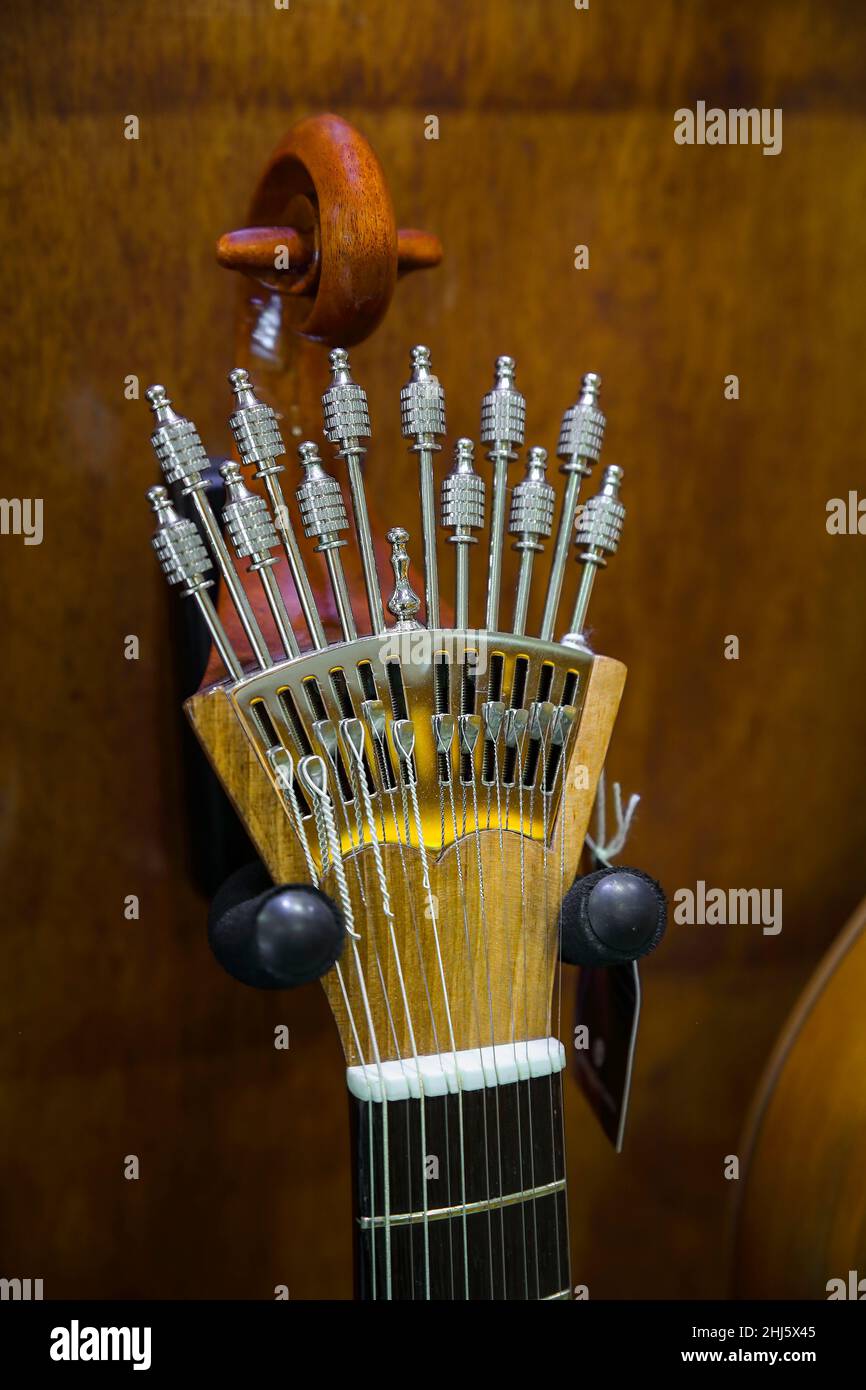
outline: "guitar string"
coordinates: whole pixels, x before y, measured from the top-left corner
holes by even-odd
[[[509,965],[510,997],[509,1004],[516,1077],[515,1086],[518,1144],[519,1188],[525,1191],[520,1078],[515,1035],[517,1024],[514,1003],[514,974],[516,970],[516,961],[511,960],[509,944]],[[499,743],[498,738],[493,742],[494,778],[500,859],[502,870],[502,901],[504,905],[507,900],[505,889],[505,856],[503,838],[503,826]],[[518,940],[518,952],[522,952],[524,963],[524,1000],[525,989],[526,940],[525,935],[525,886],[523,870],[523,822],[521,805],[519,831],[521,862],[521,925]],[[529,1284],[525,1203],[521,1203],[521,1231],[522,1239],[525,1294],[527,1301]],[[506,833],[510,812],[510,786],[506,794]],[[490,790],[488,786],[487,827],[490,823]],[[517,772],[522,784],[522,762]],[[520,763],[520,742],[518,738],[517,742],[518,758]],[[528,1032],[525,1026],[525,1042],[528,1042]],[[534,1157],[530,1141],[530,1158]],[[531,1106],[529,1110],[531,1126]]]
[[[555,790],[556,777],[549,792],[547,788],[547,771],[550,747],[545,743],[550,726],[542,731],[539,766],[541,770],[542,836],[544,851],[544,907],[543,918],[545,937],[545,983],[547,1031],[547,1043],[549,1062],[549,1082],[548,1086],[551,1129],[551,1153],[553,1165],[553,1179],[557,1178],[555,1162],[556,1149],[553,1123],[554,1101],[554,1062],[551,1051],[553,975],[556,965],[551,959],[553,928],[551,918],[549,885],[549,815],[551,800]],[[561,1263],[560,1250],[559,1209],[558,1194],[553,1193],[557,1279]],[[557,773],[563,767],[565,748],[558,764]],[[557,914],[561,914],[561,902],[557,908]],[[563,809],[560,804],[560,819]]]
[[[463,1095],[463,1084],[457,1057],[457,1048],[437,920],[435,902],[429,875],[429,867],[412,760],[407,758],[410,793],[422,866],[422,882],[426,893],[431,920],[448,1030],[455,1070],[458,1100],[458,1118],[460,1157],[462,1220],[465,1280],[469,1280],[466,1258],[468,1251],[465,1170]],[[450,1175],[450,1145],[448,1139],[448,1090],[446,1077],[446,1090],[444,1100],[445,1128],[446,1138],[449,1208],[451,1204]],[[453,1258],[452,1225],[450,1219],[448,1224],[451,1261],[452,1299],[454,1290],[453,1281]]]
[[[370,841],[382,904],[383,913],[388,923],[389,934],[417,1077],[419,1092],[419,1103],[423,1104],[424,1090],[416,1037],[394,925],[394,918],[387,875],[379,843],[372,798],[367,785],[364,764],[363,731],[357,745],[344,734],[344,742],[348,743],[350,755],[350,770],[356,794],[362,802],[370,833]],[[407,1105],[406,1116],[407,1143],[406,1157],[408,1179],[407,1188],[411,1194],[411,1145],[409,1141],[410,1109]],[[390,1000],[384,978],[382,988],[389,1014],[392,1018]],[[395,1049],[402,1068],[402,1058],[395,1031]],[[411,1228],[410,1224],[410,1257],[412,1259]],[[379,767],[378,757],[373,761]]]
[[[479,901],[484,949],[488,1009],[490,1024],[492,1056],[495,1079],[494,1090],[497,1144],[496,1151],[500,1198],[503,1194],[502,1143],[500,1103],[500,1076],[496,1053],[496,1038],[490,968],[489,935],[484,883],[483,865],[476,779],[475,760],[473,756],[471,780],[473,811],[474,837],[476,850]],[[504,1206],[500,1203],[499,1212],[501,1251],[503,1298],[507,1300],[507,1286],[505,1252]],[[489,1088],[485,1086],[484,1090],[486,1107],[486,1095]]]
[[[375,1118],[377,1113],[371,1085],[364,1065],[364,1074],[367,1079],[370,1090],[366,1104],[367,1110],[369,1163],[370,1174],[369,1189],[369,1209],[373,1222],[370,1235],[373,1302],[377,1300],[377,1257],[375,1212],[376,1206],[375,1183]],[[342,792],[336,764],[329,753],[328,757],[335,785],[340,792],[340,804],[350,846],[354,851],[354,840],[348,811],[342,799]],[[352,853],[349,857],[353,865],[362,906],[366,906],[366,898],[358,865]],[[373,933],[374,954],[380,981],[384,988],[376,938]],[[386,993],[386,1006],[394,1044],[398,1047],[391,1010]],[[383,1171],[390,1164],[383,1127]],[[357,789],[352,781],[355,804],[356,818],[358,813]],[[358,818],[359,844],[363,839],[363,829]],[[354,771],[350,762],[349,770],[351,781]],[[368,929],[372,932],[369,915],[367,915]]]
[[[521,1083],[516,1036],[517,1026],[514,992],[514,978],[517,968],[517,959],[512,959],[509,930],[503,925],[502,935],[506,943],[511,1033],[515,1072],[515,1095],[517,1126],[519,1190],[525,1192],[521,1098]],[[508,901],[501,816],[500,773],[498,738],[494,743],[494,779],[496,790],[500,866],[501,902],[504,916],[505,906]],[[526,953],[525,910],[525,886],[522,868],[523,844],[522,808],[519,830],[521,861],[521,892],[520,927],[518,933],[517,954],[522,954],[524,965],[524,999],[525,1003]],[[525,1201],[520,1206],[525,1299],[529,1299],[529,1282]],[[518,778],[522,777],[520,758],[520,746],[518,741]],[[528,1031],[524,1026],[525,1042],[528,1042]],[[533,1152],[530,1145],[530,1159]]]
[[[464,927],[464,936],[468,976],[471,981],[472,999],[478,1045],[479,1066],[484,1081],[483,1051],[481,1018],[469,921],[468,898],[462,860],[462,848],[465,842],[458,832],[456,804],[454,793],[452,765],[448,783],[449,800],[453,831],[461,910]],[[493,1296],[493,1245],[491,1204],[489,1141],[486,1096],[486,1086],[481,1087],[481,1109],[484,1150],[484,1190],[486,1194],[486,1221],[488,1237],[488,1269],[490,1278],[491,1300]],[[468,1267],[466,1277],[468,1286]]]
[[[326,790],[320,795],[314,795],[314,816],[323,864],[329,855],[336,880],[344,916],[346,930],[350,940],[354,963],[375,1064],[377,1069],[382,1099],[382,1135],[384,1166],[383,1179],[383,1211],[386,1253],[386,1296],[389,1301],[392,1297],[392,1271],[389,1150],[388,1129],[388,1102],[377,1034],[367,990],[366,979],[357,946],[358,935],[354,929],[354,914],[338,841],[330,796]],[[372,1112],[370,1112],[370,1127],[372,1133]],[[371,1190],[373,1182],[373,1174],[371,1166]]]
[[[562,969],[559,962],[559,946],[562,933],[562,883],[564,844],[564,769],[566,765],[567,737],[550,788],[545,786],[551,745],[546,747],[547,730],[543,730],[539,764],[542,768],[542,819],[544,823],[545,873],[545,980],[550,982],[548,998],[548,1056],[553,1027],[553,992],[556,980],[562,980]],[[550,922],[549,887],[549,820],[550,806],[556,793],[556,782],[562,773],[562,792],[559,804],[560,843],[562,847],[560,854],[560,891],[557,897],[556,922],[556,935]],[[555,1074],[551,1057],[548,1090],[550,1121],[550,1151],[556,1163],[556,1137],[553,1098]],[[562,1246],[560,1242],[560,1208],[559,1195],[555,1194],[552,1201],[555,1206],[556,1269],[558,1280],[562,1269]],[[556,1038],[562,1029],[562,1017],[557,1011]],[[569,1226],[566,1221],[566,1252],[569,1238]],[[556,941],[556,959],[549,958]],[[562,1089],[562,1081],[556,1071],[557,1083]],[[564,1122],[560,1103],[560,1124]],[[553,1178],[559,1176],[554,1169]]]
[[[392,728],[392,738],[397,746],[399,766],[401,770],[400,791],[405,841],[407,848],[412,848],[412,832],[409,816],[409,804],[407,794],[407,785],[411,772],[412,759],[404,757],[402,748],[397,744]],[[427,1155],[426,1139],[422,1134],[422,1181],[424,1185],[425,1201],[427,1192]],[[449,1251],[449,1265],[453,1300],[453,1234],[449,1220],[448,1227]],[[450,1148],[447,1106],[444,1115],[445,1138],[446,1150]],[[448,1206],[451,1206],[450,1179],[450,1165],[446,1170],[446,1185],[448,1189]],[[423,948],[419,934],[418,939],[419,959],[422,960],[426,978],[426,961],[423,957]],[[428,999],[432,1022],[433,1014],[432,994],[428,988]],[[425,1289],[427,1301],[431,1296],[431,1288],[429,1278]],[[436,1031],[436,1057],[441,1057],[438,1035]]]
[[[350,755],[347,759],[354,800],[359,848],[364,844],[361,788],[371,836],[371,845],[383,900],[383,910],[387,918],[392,915],[386,881],[379,851],[377,832],[370,794],[367,785],[364,765],[363,734],[361,729],[361,744],[356,748],[342,729],[344,744],[348,743]],[[376,931],[370,926],[379,982],[391,1030],[397,1062],[402,1066],[403,1060],[389,993],[385,980]],[[409,1027],[420,1088],[421,1084],[420,1068],[403,985]],[[362,901],[367,904],[358,861],[353,855],[352,860]],[[378,1255],[375,1222],[370,1233],[373,1269]],[[407,1108],[406,1117],[407,1142],[406,1159],[408,1169],[410,1162],[410,1147],[408,1141],[409,1113]],[[390,1169],[390,1144],[383,1154],[383,1162]],[[398,975],[402,983],[402,969],[398,956],[397,963]],[[355,843],[346,817],[350,840]]]
[[[562,785],[560,804],[560,840],[559,901],[556,974],[557,988],[557,1034],[561,1042],[562,1020],[562,965],[561,948],[563,917],[562,909],[564,894],[565,862],[565,817],[564,812],[565,790],[565,759],[571,728],[566,733],[560,766]],[[571,1258],[569,1233],[568,1186],[566,1181],[563,1189],[566,1286],[571,1296]],[[566,1177],[565,1116],[561,1071],[558,1076],[560,1147],[562,1157],[563,1181]]]
[[[401,867],[412,923],[415,942],[430,1019],[431,1033],[436,1054],[440,1052],[438,1034],[420,938],[413,890],[406,860],[401,836],[394,790],[388,786],[387,790]],[[421,1188],[423,1203],[424,1281],[426,1298],[430,1298],[430,1269],[428,1200],[426,1184],[426,1100],[422,1092],[419,1106],[421,1153]],[[381,735],[377,733],[376,740],[380,747],[384,759],[386,746]],[[413,1246],[411,1255],[413,1275],[412,1285],[413,1299],[415,1295],[414,1262]]]
[[[524,1032],[527,1044],[527,1055],[530,1036],[528,1012],[528,1002],[529,998],[527,960],[528,935],[526,923],[526,891],[524,817],[523,754],[522,739],[518,738],[516,746],[516,767],[518,794],[520,861],[521,935],[523,939],[523,968]],[[532,1088],[527,1056],[526,1098],[529,1135],[530,1183],[532,1190],[536,1188],[532,1108]],[[538,1293],[538,1268],[539,1252],[536,1208],[538,1204],[533,1201],[531,1214],[533,1223],[536,1293]],[[525,1214],[526,1203],[522,1204],[524,1244],[526,1239]],[[529,1281],[527,1268],[526,1279],[526,1298],[529,1299]],[[521,1146],[521,1189],[525,1188],[522,1169],[522,1150]],[[529,836],[532,832],[532,820],[530,812],[529,823]],[[520,1093],[518,1087],[518,1115]]]
[[[278,779],[289,808],[289,816],[301,846],[310,880],[315,887],[319,887],[321,879],[313,857],[294,787],[294,765],[290,752],[288,758],[288,768],[285,778],[278,773]],[[337,960],[334,967],[357,1054],[366,1074],[366,1060],[341,964]],[[375,1218],[375,1190],[374,1181],[375,1169],[373,1135],[372,1095],[368,1103],[368,1127],[371,1216]],[[374,1248],[374,1257],[372,1263],[372,1281],[373,1301],[377,1296],[377,1274]],[[322,878],[328,859],[327,846],[323,847],[320,839],[320,854],[322,858]]]

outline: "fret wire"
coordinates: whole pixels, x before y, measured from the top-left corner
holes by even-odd
[[[488,1199],[438,1208],[429,1208],[425,1211],[397,1213],[391,1213],[388,1219],[392,1227],[422,1224],[425,1220],[432,1221],[462,1217],[465,1209],[466,1216],[497,1210],[542,1198],[565,1190],[565,1179],[561,1178],[533,1188]],[[365,1231],[382,1228],[385,1223],[385,1217],[357,1217],[359,1227]]]

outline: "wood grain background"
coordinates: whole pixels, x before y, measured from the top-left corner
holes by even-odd
[[[714,1296],[725,1289],[726,1154],[736,1152],[748,1100],[772,1040],[807,973],[864,891],[862,771],[866,540],[826,535],[825,502],[863,484],[861,424],[866,275],[862,247],[866,17],[860,5],[808,0],[713,4],[604,0],[579,13],[567,0],[292,1],[286,13],[261,0],[68,4],[4,7],[4,151],[2,495],[44,498],[44,544],[0,536],[3,606],[2,806],[3,976],[0,1058],[0,1273],[44,1278],[46,1296],[269,1297],[284,1282],[294,1297],[350,1295],[348,1142],[338,1043],[320,990],[258,996],[221,975],[206,951],[204,902],[191,883],[168,595],[149,551],[144,489],[155,480],[146,406],[123,399],[126,374],[165,381],[215,453],[227,448],[225,373],[232,365],[234,285],[213,259],[215,237],[240,221],[261,166],[287,125],[309,112],[336,109],[369,137],[390,179],[399,223],[437,231],[447,251],[442,267],[401,283],[385,325],[352,359],[369,392],[376,433],[367,479],[377,513],[417,526],[415,471],[399,437],[398,389],[412,342],[428,341],[447,391],[451,433],[473,433],[495,353],[513,351],[528,404],[528,439],[551,445],[583,370],[602,372],[608,459],[626,468],[627,535],[591,609],[598,648],[627,662],[630,676],[607,767],[644,801],[625,857],[667,885],[783,888],[784,929],[773,938],[754,927],[676,927],[645,971],[645,1015],[627,1153],[613,1156],[572,1085],[567,1087],[575,1276],[596,1296]],[[672,112],[697,102],[784,108],[784,151],[675,145]],[[740,401],[723,399],[725,374],[739,374]],[[123,1180],[124,1155],[140,1158],[140,1181]],[[290,1025],[289,1052],[272,1047],[276,1024]],[[573,269],[575,244],[590,246],[590,270]],[[140,636],[140,660],[124,660],[123,637]],[[140,140],[123,139],[125,115],[140,116]],[[725,635],[740,636],[740,660],[723,659]],[[439,141],[424,140],[425,115],[440,117]],[[129,893],[142,901],[138,923],[122,914]]]

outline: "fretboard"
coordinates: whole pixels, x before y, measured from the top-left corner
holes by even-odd
[[[350,1096],[355,1163],[356,1265],[359,1298],[370,1300],[532,1300],[570,1297],[570,1277],[562,1115],[561,1073],[441,1095],[382,1101]]]

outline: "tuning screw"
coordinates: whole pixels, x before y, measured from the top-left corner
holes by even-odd
[[[213,568],[198,529],[192,521],[179,517],[164,486],[159,485],[147,490],[147,498],[157,518],[157,528],[152,539],[152,544],[169,584],[185,584],[184,597],[194,597],[229,675],[236,680],[243,678],[243,671],[207,591],[214,582],[205,577]]]
[[[314,646],[320,649],[326,645],[326,639],[283,492],[279,476],[284,466],[275,460],[286,452],[276,415],[270,406],[258,401],[245,369],[236,369],[229,373],[228,379],[237,398],[237,408],[228,421],[243,465],[255,465],[254,477],[263,480],[282,542],[302,611]]]
[[[600,491],[586,503],[576,518],[575,545],[584,548],[577,558],[584,567],[572,617],[570,631],[560,640],[567,645],[584,647],[588,645],[583,635],[588,606],[597,569],[607,566],[606,556],[616,553],[621,535],[625,509],[619,498],[619,490],[624,470],[612,464],[605,469]]]
[[[569,546],[582,480],[591,473],[592,466],[600,457],[606,420],[598,405],[601,376],[589,372],[582,377],[581,393],[576,404],[568,408],[563,416],[557,449],[557,457],[562,461],[559,471],[567,476],[554,549],[540,634],[541,641],[550,641],[553,635],[565,571]]]
[[[329,356],[332,373],[331,384],[322,397],[324,432],[329,441],[338,445],[338,456],[346,460],[356,533],[362,564],[368,605],[373,633],[386,631],[383,605],[363,480],[362,461],[366,450],[361,441],[372,437],[366,392],[352,379],[348,351],[336,347]]]
[[[410,534],[405,529],[399,527],[389,530],[386,537],[392,548],[391,561],[395,579],[395,589],[388,603],[388,609],[397,621],[395,625],[398,630],[419,629],[422,625],[415,619],[420,607],[420,599],[412,588],[408,578],[410,560],[406,546]]]
[[[474,445],[468,437],[456,440],[452,470],[442,481],[440,497],[440,514],[442,527],[454,531],[449,541],[456,546],[456,574],[455,625],[457,629],[466,629],[468,625],[469,574],[469,546],[478,543],[473,531],[482,529],[484,524],[485,482],[476,472],[473,465]]]
[[[480,441],[491,445],[487,456],[494,466],[491,513],[486,625],[489,631],[498,630],[498,615],[504,534],[508,463],[517,457],[514,448],[523,444],[525,423],[525,398],[514,386],[515,361],[507,355],[496,359],[494,387],[482,400]]]
[[[200,471],[207,466],[207,458],[197,430],[192,421],[176,414],[163,385],[153,385],[144,393],[154,415],[157,427],[151,438],[151,443],[168,484],[182,483],[184,494],[191,496],[216,561],[259,665],[264,669],[272,665],[270,654],[205,493],[207,482]]]
[[[544,548],[542,543],[551,533],[555,500],[554,488],[546,479],[547,451],[539,446],[528,449],[524,479],[513,489],[509,528],[510,534],[517,536],[512,548],[522,554],[515,600],[513,631],[516,635],[524,634],[530,591],[534,556]]]
[[[340,533],[346,531],[349,525],[343,498],[338,482],[324,470],[316,443],[306,441],[298,447],[298,457],[305,474],[304,479],[296,491],[305,537],[317,539],[316,551],[324,553],[343,635],[346,641],[354,640],[357,634],[339,549],[347,544]]]
[[[238,559],[249,558],[248,570],[258,574],[287,657],[294,657],[300,654],[287,609],[272,568],[276,563],[276,557],[269,552],[278,548],[280,543],[265,499],[249,490],[245,485],[239,465],[231,460],[219,470],[226,486],[226,502],[221,516]]]
[[[446,433],[444,392],[438,379],[430,370],[430,350],[424,346],[412,347],[410,355],[412,370],[410,380],[402,387],[400,396],[402,436],[416,440],[411,449],[418,454],[424,560],[426,619],[428,629],[437,628],[440,623],[437,560],[433,456],[442,446],[436,441]]]

